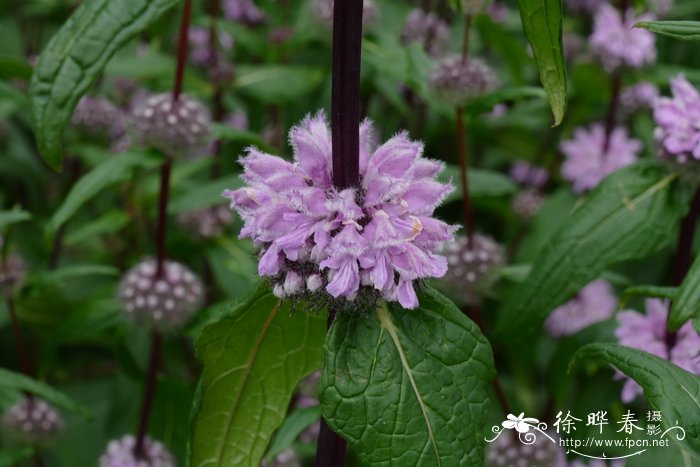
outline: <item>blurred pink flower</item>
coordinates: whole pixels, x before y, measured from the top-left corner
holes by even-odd
[[[651,108],[659,96],[659,90],[655,85],[649,82],[642,81],[633,85],[628,86],[623,89],[620,96],[620,102],[622,109],[626,114],[630,114],[644,108]]]
[[[229,20],[249,25],[257,25],[265,22],[265,16],[255,4],[253,0],[223,0],[222,6],[225,17]]]
[[[647,299],[645,314],[630,310],[621,311],[618,315],[619,325],[615,332],[616,337],[621,345],[641,350],[668,360],[687,371],[700,375],[700,338],[689,321],[676,333],[674,346],[670,347],[667,342],[666,325],[669,303],[659,299]],[[633,380],[619,373],[616,378],[625,380],[621,398],[623,402],[630,402],[638,395],[642,393],[642,388]]]
[[[626,128],[621,127],[615,128],[609,136],[608,150],[604,150],[605,140],[605,129],[602,124],[596,123],[587,128],[576,128],[572,139],[563,141],[559,146],[566,159],[561,168],[563,177],[573,183],[573,189],[577,194],[592,189],[611,173],[636,161],[642,148],[642,143],[636,139],[629,138]]]
[[[611,286],[606,280],[595,280],[582,288],[574,298],[554,310],[545,322],[545,327],[550,334],[556,337],[574,334],[591,325],[611,318],[615,311],[617,304],[617,299]]]
[[[654,20],[653,14],[646,14],[635,16],[633,10],[629,9],[625,13],[624,18],[614,6],[606,3],[600,6],[595,15],[593,31],[589,39],[589,44],[592,51],[599,59],[607,72],[613,72],[622,67],[639,68],[651,64],[656,60],[655,35],[649,31],[632,27],[638,22]]]
[[[661,148],[663,157],[671,158],[676,162],[684,164],[690,161],[700,160],[700,94],[681,74],[671,80],[671,88],[673,97],[661,97],[654,102],[653,116],[657,126],[655,130],[655,138]]]

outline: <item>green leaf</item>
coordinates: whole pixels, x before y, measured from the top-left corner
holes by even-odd
[[[197,355],[204,365],[200,383],[201,398],[197,403],[190,465],[195,467],[232,465],[258,467],[274,431],[283,421],[294,390],[300,380],[321,366],[323,341],[325,333],[325,318],[320,314],[314,314],[301,310],[292,311],[288,303],[281,304],[279,299],[273,296],[268,287],[261,285],[254,294],[231,313],[205,327],[195,343]]]
[[[73,187],[48,223],[49,232],[54,232],[81,208],[83,204],[91,199],[102,190],[113,184],[127,180],[132,175],[132,170],[138,167],[144,167],[148,168],[156,166],[161,160],[147,153],[139,153],[135,152],[110,156],[80,179]]]
[[[599,343],[585,346],[576,353],[571,364],[573,368],[580,360],[590,358],[607,362],[613,365],[623,373],[636,381],[644,390],[645,398],[653,409],[662,412],[662,425],[667,429],[676,424],[685,430],[687,436],[682,440],[677,440],[676,431],[669,432],[668,437],[690,451],[700,460],[700,376],[687,372],[668,361],[643,351],[614,344],[605,344]]]
[[[559,125],[563,118],[567,104],[567,83],[565,63],[563,53],[562,30],[563,7],[562,0],[518,0],[523,29],[531,47],[539,72],[542,84],[549,98],[550,104],[554,117],[554,126]]]
[[[468,174],[469,191],[472,198],[493,197],[510,195],[517,191],[517,186],[506,176],[498,172],[482,169],[478,169],[470,168]],[[444,182],[452,181],[455,186],[455,190],[446,198],[447,202],[461,199],[462,195],[460,180],[460,168],[454,165],[448,164],[445,169],[440,175],[440,179]]]
[[[691,319],[700,319],[700,255],[694,261],[684,280],[679,288],[678,298],[673,302],[668,321],[669,330],[677,330],[687,321]]]
[[[294,65],[241,65],[237,68],[236,77],[236,86],[240,91],[265,103],[272,103],[277,104],[294,101],[311,93],[323,80],[324,74],[321,68]]]
[[[17,210],[12,210],[8,211],[0,211],[0,231],[4,230],[7,226],[28,220],[32,217],[30,213],[25,211]]]
[[[0,387],[20,391],[26,391],[43,399],[55,406],[80,415],[87,419],[91,418],[90,412],[84,407],[75,402],[59,391],[43,383],[19,373],[14,372],[0,367]]]
[[[81,3],[69,19],[45,47],[34,70],[29,91],[34,118],[35,130],[39,151],[46,162],[55,169],[60,169],[62,164],[62,133],[77,103],[102,71],[112,56],[119,48],[138,34],[170,8],[177,4],[180,0],[86,0]]]
[[[266,459],[270,462],[280,453],[291,446],[296,438],[320,418],[321,412],[320,406],[314,406],[297,410],[291,413],[284,421],[275,435],[266,455]]]
[[[495,105],[506,101],[517,100],[529,97],[533,97],[542,98],[546,97],[546,93],[539,87],[527,86],[519,86],[517,87],[507,87],[499,89],[493,92],[477,98],[470,102],[466,107],[466,112],[475,116],[485,112],[491,111]]]
[[[510,297],[503,306],[496,331],[500,338],[524,337],[539,327],[550,311],[567,300],[589,282],[597,278],[609,266],[625,261],[644,257],[665,247],[675,238],[675,225],[687,210],[689,193],[682,184],[673,184],[676,175],[670,175],[652,162],[641,162],[616,172],[603,181],[561,224],[560,228],[546,243],[534,260],[532,270],[527,279]]]
[[[628,300],[633,297],[658,298],[668,299],[672,301],[676,299],[678,295],[678,288],[674,287],[668,287],[648,285],[637,285],[635,286],[629,287],[620,295],[618,308],[620,309],[624,308]]]
[[[180,194],[174,197],[169,205],[168,210],[171,214],[176,214],[193,210],[207,208],[218,205],[224,205],[228,202],[223,198],[222,193],[225,189],[235,189],[240,187],[242,183],[238,175],[229,175],[231,176],[221,177],[213,181],[202,183],[196,183]]]
[[[109,211],[82,226],[65,236],[65,245],[78,245],[91,240],[104,237],[114,233],[124,228],[130,224],[131,218],[127,213],[119,211]]]
[[[401,465],[424,466],[482,465],[485,430],[488,403],[487,388],[495,374],[490,346],[474,324],[450,301],[429,287],[420,296],[420,308],[413,310],[405,310],[395,305],[381,305],[376,311],[363,315],[344,313],[338,314],[327,338],[325,364],[321,378],[319,393],[323,415],[332,429],[343,436],[358,455],[367,465]]]
[[[676,39],[694,41],[700,40],[700,22],[696,21],[653,21],[649,22],[643,22],[637,23],[634,27],[645,29],[651,32],[671,37]]]

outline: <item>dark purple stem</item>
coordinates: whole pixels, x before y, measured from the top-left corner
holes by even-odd
[[[219,15],[219,0],[211,0],[210,5],[209,14],[210,18],[209,39],[209,59],[211,67],[216,67],[219,59],[218,48],[218,30],[217,26]],[[219,122],[223,121],[225,111],[223,99],[223,90],[217,82],[213,95],[214,107],[213,118],[215,122]],[[220,175],[221,167],[220,157],[221,145],[221,141],[217,139],[213,144],[212,154],[214,158],[212,162],[211,177],[216,178]]]
[[[344,463],[346,451],[346,442],[330,428],[322,416],[320,425],[320,429],[317,442],[316,463],[316,467],[342,467]],[[327,325],[329,331],[336,316],[336,310],[330,305],[328,314]]]
[[[177,61],[175,79],[173,89],[173,101],[177,101],[182,92],[184,79],[184,74],[187,61],[188,45],[189,28],[191,20],[192,4],[192,0],[185,0],[184,3],[180,26],[177,56]]]
[[[333,183],[336,188],[341,189],[359,186],[359,134],[360,112],[360,78],[363,0],[336,0],[334,4],[333,17],[332,99],[331,110],[332,152]],[[317,444],[316,467],[343,467],[346,449],[346,442],[329,427],[323,418]],[[329,330],[335,318],[335,310],[329,306],[328,326]]]
[[[621,77],[618,71],[611,78],[611,95],[605,123],[605,136],[603,148],[604,154],[609,148],[611,135],[614,130],[616,121],[617,111],[619,103],[621,86]]]
[[[160,366],[162,341],[161,335],[155,331],[152,334],[149,367],[144,392],[136,441],[134,448],[134,455],[139,459],[147,459],[147,454],[145,448],[145,440],[147,435],[150,416],[154,398],[157,379],[157,374]]]
[[[17,315],[16,306],[13,296],[8,296],[6,303],[11,320],[11,324],[16,343],[17,350],[20,361],[21,368],[23,373],[28,376],[32,376],[33,372],[31,362],[23,336],[19,320]]]
[[[151,344],[150,357],[136,441],[134,448],[134,455],[139,459],[146,459],[145,443],[155,391],[158,370],[161,362],[162,337],[157,331],[153,331],[151,337]],[[161,168],[160,185],[156,239],[156,279],[163,277],[166,252],[167,218],[167,210],[170,186],[170,178],[172,162],[171,157],[167,157]],[[183,89],[184,73],[187,61],[189,25],[191,21],[192,0],[185,0],[181,20],[178,45],[176,70],[172,94],[174,103],[178,101]]]
[[[333,31],[332,88],[331,123],[332,133],[332,153],[333,183],[339,190],[359,185],[359,134],[360,112],[360,68],[363,0],[338,0],[334,2]]]
[[[156,277],[159,278],[163,276],[163,270],[166,254],[167,217],[167,208],[169,195],[170,181],[170,177],[172,161],[168,156],[161,167],[161,181],[159,197],[157,226],[156,249]]]
[[[460,176],[463,194],[462,197],[463,215],[466,229],[467,239],[467,244],[470,249],[473,245],[474,227],[474,221],[473,210],[469,188],[468,177],[469,163],[467,143],[467,134],[463,115],[464,109],[460,106],[456,106],[456,125],[457,147],[460,170]],[[469,48],[472,25],[472,15],[465,15],[465,27],[462,48],[462,62],[465,63],[469,57]]]

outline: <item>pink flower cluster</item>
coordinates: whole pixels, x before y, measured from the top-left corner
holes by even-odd
[[[700,375],[700,338],[689,321],[679,329],[675,337],[673,345],[669,346],[666,337],[666,323],[669,303],[659,299],[648,299],[646,303],[646,315],[630,310],[621,311],[618,315],[619,325],[615,332],[616,337],[621,345],[645,351],[662,358],[670,360],[671,362],[689,372]],[[642,393],[642,388],[633,380],[619,373],[618,378],[626,379],[622,392],[621,398],[623,402],[630,402],[638,395]]]
[[[627,10],[623,16],[613,5],[607,3],[600,6],[595,14],[593,31],[589,39],[589,44],[593,53],[598,57],[606,71],[613,72],[623,67],[634,68],[639,68],[653,63],[656,59],[655,37],[653,33],[634,27],[635,23],[652,20],[654,16],[648,14],[636,16],[632,10]]]
[[[541,188],[545,186],[549,179],[549,174],[546,169],[522,160],[517,160],[512,165],[509,174],[511,179],[524,187],[531,188]]]
[[[597,123],[587,128],[576,128],[572,139],[564,141],[560,144],[560,148],[566,159],[561,168],[563,178],[573,183],[573,190],[577,193],[582,193],[595,187],[606,177],[613,172],[636,161],[639,153],[642,149],[642,143],[638,140],[629,137],[626,129],[622,127],[615,128],[609,136],[607,147],[605,149],[606,132],[603,124]]]
[[[662,151],[662,157],[673,158],[676,163],[683,164],[692,161],[700,160],[700,93],[687,81],[683,75],[679,75],[671,80],[672,98],[662,97],[655,101],[653,112],[654,119],[657,125],[654,136]]]
[[[276,295],[283,297],[325,290],[331,297],[353,300],[361,294],[398,302],[406,308],[417,308],[418,300],[414,287],[415,280],[443,276],[447,269],[446,257],[437,254],[445,242],[452,239],[455,228],[433,217],[434,210],[453,187],[439,182],[434,177],[445,168],[442,163],[422,157],[423,145],[409,139],[407,133],[399,133],[380,146],[376,144],[372,124],[367,120],[360,125],[360,184],[340,191],[332,185],[331,134],[323,111],[306,118],[290,132],[290,143],[295,151],[293,163],[250,147],[243,159],[245,188],[223,192],[244,221],[241,237],[252,238],[261,251],[258,274],[274,278]]]
[[[611,318],[617,308],[617,300],[612,287],[606,280],[595,280],[582,288],[574,298],[554,310],[545,322],[546,329],[553,336],[558,337],[574,334],[591,325]]]

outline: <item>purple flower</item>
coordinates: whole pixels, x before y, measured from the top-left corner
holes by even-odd
[[[333,298],[342,297],[351,301],[361,294],[363,298],[381,296],[390,301],[397,301],[406,308],[415,308],[418,304],[413,282],[423,278],[444,276],[447,268],[446,259],[438,253],[444,242],[452,239],[456,228],[432,217],[433,211],[453,188],[434,179],[443,168],[442,163],[422,157],[423,144],[409,140],[407,133],[399,133],[382,145],[376,145],[371,122],[365,121],[360,126],[360,185],[339,191],[331,184],[331,137],[324,113],[320,111],[315,117],[308,116],[290,132],[289,138],[294,151],[293,163],[250,147],[240,162],[244,168],[243,178],[248,186],[224,193],[245,223],[240,237],[252,238],[261,252],[258,271],[260,275],[273,277],[276,295],[283,297],[324,290]]]
[[[223,0],[222,6],[225,17],[229,20],[249,25],[257,25],[265,22],[265,15],[260,11],[252,0]]]
[[[4,413],[1,420],[3,427],[9,431],[15,436],[20,439],[29,442],[45,442],[52,438],[63,428],[64,424],[61,416],[55,408],[43,400],[35,397],[24,397],[18,402],[8,408]]]
[[[469,58],[465,60],[460,54],[445,56],[437,62],[430,76],[430,87],[439,98],[453,105],[463,105],[473,99],[493,90],[498,85],[498,79],[495,72],[484,60],[477,58]]]
[[[642,150],[642,142],[629,137],[626,129],[622,127],[615,128],[610,134],[608,148],[604,150],[606,136],[604,125],[597,123],[587,128],[576,128],[572,139],[564,141],[560,144],[560,148],[566,159],[561,168],[563,177],[573,183],[573,190],[577,193],[584,192],[596,186],[611,173],[636,161],[638,153]]]
[[[632,27],[638,22],[654,20],[653,15],[647,14],[636,17],[631,9],[625,12],[624,19],[616,8],[607,3],[600,6],[595,15],[593,31],[589,39],[589,44],[593,53],[600,59],[606,71],[613,72],[622,67],[639,68],[653,63],[656,59],[655,38],[654,34],[648,31]]]
[[[672,98],[662,97],[654,101],[653,116],[657,126],[654,135],[661,149],[663,157],[671,158],[681,165],[693,160],[700,160],[700,94],[681,74],[671,80]]]
[[[449,27],[447,23],[434,13],[428,13],[421,9],[417,8],[411,11],[408,16],[404,25],[401,35],[401,43],[405,45],[415,42],[419,42],[430,56],[435,57],[442,56],[446,50],[449,39]]]
[[[550,334],[556,337],[572,335],[593,324],[609,319],[614,313],[617,305],[617,301],[611,285],[606,280],[595,280],[582,288],[574,298],[554,310],[545,322],[545,327]]]
[[[518,192],[513,198],[511,205],[513,212],[519,217],[524,220],[530,220],[535,217],[544,203],[545,199],[541,192],[535,189],[525,189]]]
[[[489,236],[479,234],[475,234],[470,242],[466,236],[458,236],[452,241],[448,242],[445,248],[449,269],[442,282],[456,301],[462,304],[477,304],[490,290],[498,278],[497,270],[505,264],[505,254],[502,246]]]
[[[700,338],[689,321],[677,331],[674,346],[669,347],[666,338],[666,325],[669,302],[658,299],[647,299],[646,304],[646,315],[630,310],[626,310],[619,313],[618,318],[619,325],[615,332],[616,337],[621,345],[645,351],[657,356],[668,360],[683,369],[700,376]],[[619,373],[617,379],[625,379],[621,398],[623,402],[630,402],[638,395],[642,393],[642,388],[633,380]]]
[[[542,188],[549,181],[549,174],[547,170],[541,167],[534,165],[522,160],[518,160],[513,163],[510,170],[510,178],[517,183],[526,188]]]
[[[189,43],[189,55],[192,63],[199,66],[207,66],[211,65],[213,61],[210,39],[210,31],[208,28],[194,26],[190,28],[188,37]],[[221,48],[221,51],[225,53],[232,50],[234,43],[232,37],[224,31],[218,31],[218,44]]]
[[[140,459],[135,456],[133,451],[135,447],[136,441],[135,437],[131,435],[126,435],[121,438],[113,440],[109,442],[105,451],[99,460],[99,467],[175,467],[176,463],[173,457],[164,445],[159,442],[146,437],[144,441],[144,448],[147,459]]]
[[[627,114],[631,114],[643,108],[651,108],[659,96],[659,90],[654,84],[643,81],[630,86],[625,87],[620,94],[620,103],[623,111]]]
[[[78,103],[74,111],[71,119],[71,123],[78,128],[92,135],[99,136],[106,136],[113,139],[117,139],[126,132],[125,116],[122,111],[106,98],[88,96],[84,96]]]

